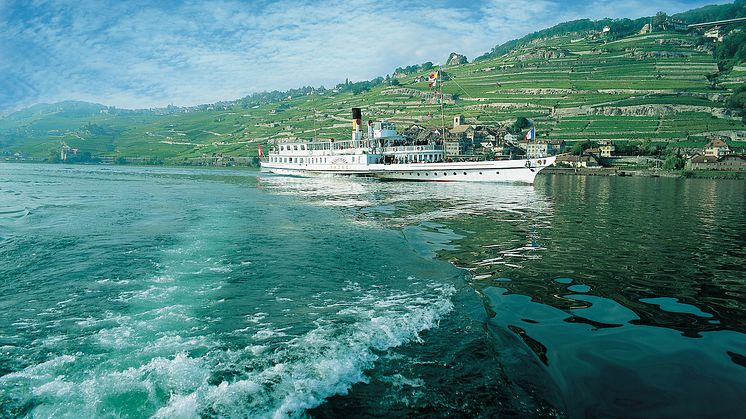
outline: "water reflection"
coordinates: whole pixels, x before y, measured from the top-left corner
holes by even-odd
[[[258,181],[261,187],[274,193],[296,196],[317,205],[347,207],[359,210],[362,214],[378,217],[383,223],[407,225],[417,222],[487,214],[496,211],[515,215],[515,219],[522,219],[529,212],[551,215],[552,209],[551,201],[546,194],[531,186],[519,185],[419,182],[388,182],[367,178],[343,177],[324,177],[302,178],[279,176],[261,176]]]
[[[319,205],[342,202],[357,217],[385,227],[401,228],[411,244],[425,255],[435,255],[471,272],[471,287],[483,297],[489,326],[495,342],[507,342],[506,333],[519,338],[549,370],[555,383],[562,389],[569,416],[629,416],[631,411],[640,416],[737,416],[739,395],[746,391],[742,367],[746,364],[746,324],[742,319],[746,304],[746,280],[742,265],[746,255],[746,183],[654,178],[629,178],[566,176],[541,176],[534,187],[478,184],[396,183],[364,179],[318,179],[262,178],[259,183],[277,193],[293,194]]]
[[[499,335],[508,330],[518,335],[545,364],[553,379],[562,389],[569,417],[738,417],[740,413],[740,397],[746,389],[741,366],[737,365],[738,352],[743,350],[746,340],[742,334],[735,332],[706,332],[698,339],[688,339],[674,330],[637,324],[639,319],[635,312],[611,299],[595,296],[573,294],[569,285],[565,293],[560,293],[565,299],[589,303],[583,307],[564,310],[533,301],[527,296],[509,293],[505,287],[489,287],[482,290],[489,304],[500,309],[489,322],[492,333]]]
[[[591,286],[596,293],[612,298],[638,313],[642,323],[675,328],[694,336],[697,332],[725,326],[744,332],[740,310],[744,301],[744,279],[738,268],[745,256],[746,221],[743,184],[649,178],[628,178],[549,176],[540,178],[536,186],[452,183],[382,182],[374,179],[338,177],[298,178],[268,176],[259,178],[260,185],[271,192],[298,196],[316,205],[347,207],[360,219],[390,227],[401,227],[419,245],[431,245],[444,258],[471,271],[476,280],[489,283],[506,277],[514,279],[509,290],[528,295],[547,304],[564,307],[563,301],[557,301],[550,279],[566,275]],[[715,317],[719,324],[664,310],[662,306],[643,302],[645,298],[675,298]]]

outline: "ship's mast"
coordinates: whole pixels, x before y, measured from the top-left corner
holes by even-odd
[[[314,133],[313,140],[314,144],[317,140],[317,135],[316,116],[315,95],[315,89],[312,89],[311,92],[312,107],[313,115],[313,131]]]

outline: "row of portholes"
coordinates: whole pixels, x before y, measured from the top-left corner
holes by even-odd
[[[306,159],[304,158],[272,157],[270,161],[277,163],[306,163]],[[307,158],[307,163],[311,164],[316,164],[327,163],[327,158]],[[356,157],[352,156],[352,163],[358,162],[359,163],[363,163],[366,156],[360,156]]]
[[[448,176],[448,172],[443,172],[442,175],[444,176]],[[422,176],[420,172],[416,172],[417,177],[418,176]],[[424,174],[425,176],[429,176],[429,172],[425,172]],[[458,174],[457,172],[453,172],[454,177],[455,176],[459,175]],[[438,175],[438,172],[434,172],[433,175],[436,176]],[[464,176],[468,175],[467,172],[463,172]],[[499,175],[500,171],[496,171],[496,175]],[[480,170],[479,175],[483,175],[483,171],[482,173]],[[410,176],[414,173],[410,172],[408,173]],[[402,175],[405,174],[401,172],[398,174]]]
[[[305,158],[297,158],[299,157],[294,158],[290,157],[291,158],[281,157],[272,157],[270,162],[279,163],[299,163],[304,164],[302,163],[316,164],[327,163],[327,158],[307,158],[307,163]],[[357,159],[362,163],[362,157]],[[353,163],[355,159],[353,156]]]

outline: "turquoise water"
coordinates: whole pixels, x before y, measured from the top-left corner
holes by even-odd
[[[351,178],[300,179],[265,175],[251,171],[24,165],[3,164],[0,173],[0,417],[101,417],[468,416],[598,416],[663,417],[738,416],[746,386],[745,282],[746,208],[744,183],[658,179],[610,179],[541,176],[534,186],[397,183]]]

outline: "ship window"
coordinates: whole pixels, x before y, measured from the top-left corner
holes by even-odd
[[[429,173],[427,172],[425,172],[425,176],[429,176]]]
[[[458,174],[455,172],[453,172],[454,177],[456,175]]]
[[[447,173],[445,172],[444,171],[443,176],[447,176]]]
[[[306,150],[306,146],[304,145],[302,145],[301,148],[302,150]]]
[[[467,175],[467,172],[463,172],[464,175]]]
[[[281,145],[280,148],[281,151],[284,151],[285,147]]]
[[[498,171],[495,173],[499,175],[499,171]]]
[[[293,148],[294,150],[298,150],[298,146],[296,145],[294,145]]]
[[[482,175],[483,174],[480,170],[479,174]]]
[[[421,173],[417,172],[417,176],[420,176],[420,174]]]

